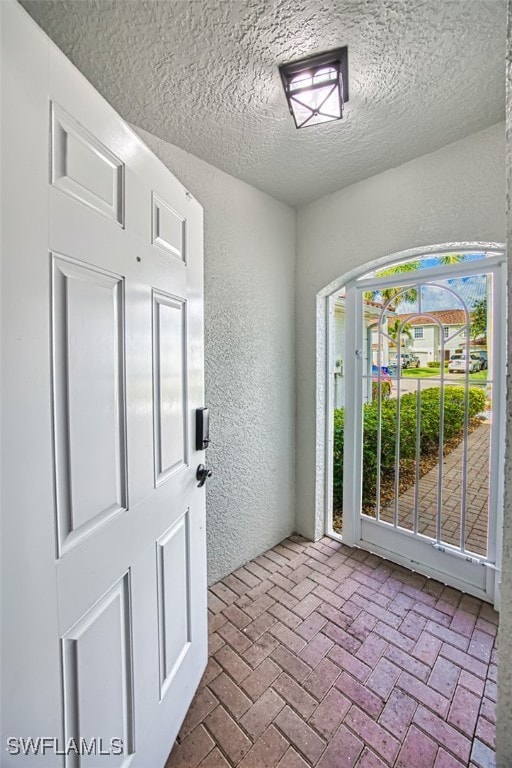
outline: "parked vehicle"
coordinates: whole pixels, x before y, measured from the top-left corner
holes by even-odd
[[[471,353],[468,358],[463,354],[456,354],[451,356],[448,366],[448,373],[457,373],[459,372],[464,373],[468,371],[471,373],[481,370],[481,359],[478,355]]]
[[[481,367],[479,369],[484,370],[488,369],[488,355],[487,350],[478,350],[471,354],[474,354],[479,357],[481,362]]]
[[[420,360],[418,356],[413,354],[407,353],[401,353],[399,356],[397,355],[392,356],[390,360],[390,366],[396,367],[401,366],[399,367],[403,369],[412,368],[418,368],[420,365]]]

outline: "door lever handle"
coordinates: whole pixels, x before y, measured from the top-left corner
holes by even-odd
[[[200,464],[197,469],[196,474],[196,478],[199,482],[197,487],[201,487],[205,485],[206,480],[212,476],[212,470],[206,467],[202,464]]]

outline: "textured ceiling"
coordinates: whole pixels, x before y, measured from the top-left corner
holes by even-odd
[[[128,123],[135,124],[292,205],[308,201],[400,164],[505,119],[505,66],[506,0],[219,0],[22,0],[24,7]],[[296,131],[287,108],[277,68],[279,63],[342,45],[348,45],[350,98],[343,121]]]

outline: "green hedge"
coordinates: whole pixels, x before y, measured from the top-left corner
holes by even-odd
[[[391,396],[391,382],[387,379],[379,381],[372,381],[372,400],[376,400],[378,396],[379,388],[380,388],[382,398],[387,399]]]
[[[364,404],[363,423],[363,504],[372,504],[375,500],[377,471],[377,436],[378,402]],[[424,389],[420,397],[421,430],[420,441],[420,455],[426,455],[438,451],[440,432],[440,387]],[[395,468],[397,399],[381,401],[381,478],[394,477]],[[410,393],[400,397],[400,460],[413,460],[416,454],[416,427],[417,393]],[[463,434],[465,388],[458,386],[447,386],[444,392],[444,423],[443,438],[444,442]],[[344,421],[344,409],[336,409],[334,415],[334,450],[333,499],[335,508],[342,508],[343,486]],[[486,396],[484,388],[469,388],[469,417],[474,418],[485,409]]]

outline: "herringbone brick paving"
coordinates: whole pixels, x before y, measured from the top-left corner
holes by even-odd
[[[494,765],[497,615],[488,604],[358,549],[350,549],[327,537],[314,544],[294,535],[210,588],[209,596],[210,659],[206,671],[165,768],[390,768],[489,768]]]
[[[467,445],[467,475],[465,487],[465,543],[466,549],[477,554],[487,555],[487,540],[489,489],[490,421],[486,421],[469,434]],[[441,525],[441,540],[458,547],[460,543],[462,475],[464,444],[462,441],[458,446],[443,457],[443,478],[442,491],[443,497]],[[426,536],[436,539],[438,500],[438,484],[439,468],[437,464],[420,479],[418,498],[418,532]],[[414,485],[400,495],[398,503],[398,524],[408,530],[413,531],[413,512],[416,502]],[[381,509],[380,516],[382,520],[392,523],[394,519],[394,501]]]

